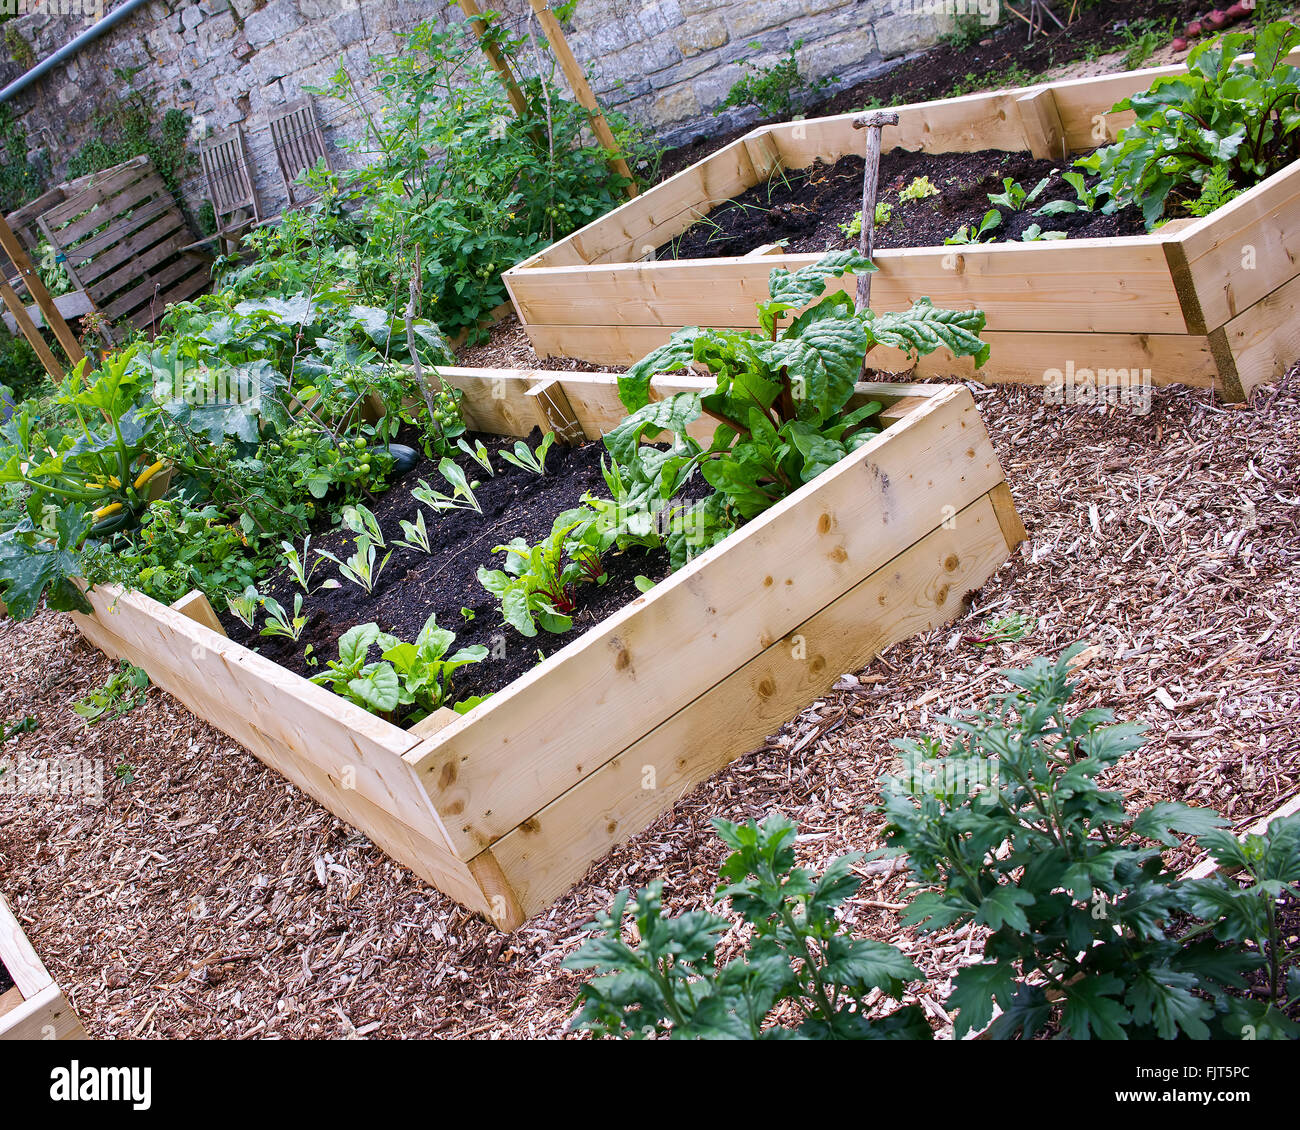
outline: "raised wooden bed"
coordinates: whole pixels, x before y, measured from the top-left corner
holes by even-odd
[[[1300,168],[1293,164],[1203,220],[1176,222],[1149,236],[877,250],[872,307],[899,311],[924,295],[943,307],[984,310],[992,356],[979,379],[1043,385],[1049,369],[1151,369],[1151,383],[1215,387],[1224,397],[1241,400],[1255,384],[1281,374],[1300,354]],[[865,140],[849,114],[758,129],[510,270],[504,276],[518,315],[538,355],[575,357],[602,364],[628,364],[642,357],[680,327],[756,328],[755,303],[766,298],[771,268],[806,266],[819,256],[768,254],[690,261],[644,261],[717,205],[766,180],[779,168],[796,169],[862,152]],[[935,153],[997,149],[1065,160],[1112,140],[1133,115],[1107,112],[1121,97],[1147,89],[1155,76],[1183,71],[1179,65],[897,107],[900,123],[885,130],[882,146]],[[973,362],[933,353],[917,365],[918,375],[974,375]],[[873,352],[872,363],[885,371],[909,367],[901,353]]]
[[[967,593],[983,584],[1025,535],[971,393],[963,386],[863,385],[860,391],[886,403],[887,428],[855,453],[462,717],[446,711],[406,733],[198,623],[207,602],[190,601],[184,613],[132,592],[101,588],[90,593],[95,615],[73,617],[84,634],[102,649],[145,668],[158,683],[432,884],[504,928],[512,928],[562,894],[613,845],[640,830],[701,780],[759,743],[846,672],[862,667],[882,648],[955,617]],[[472,429],[523,436],[540,422],[596,439],[624,418],[612,376],[446,369],[443,378],[466,391],[464,411]],[[657,378],[656,396],[703,385],[699,377]]]
[[[0,1040],[86,1039],[86,1035],[72,1007],[39,958],[6,901],[0,895],[0,959],[15,985],[0,996]]]

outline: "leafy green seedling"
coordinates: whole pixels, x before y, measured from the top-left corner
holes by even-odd
[[[250,630],[254,629],[257,610],[261,603],[261,596],[254,587],[250,585],[238,596],[227,596],[227,607],[230,613],[243,623]]]
[[[540,476],[544,474],[547,454],[555,440],[555,432],[547,432],[534,453],[522,439],[515,442],[513,453],[503,449],[498,451],[499,456],[511,464]]]
[[[404,535],[404,539],[395,539],[393,545],[430,554],[432,550],[422,510],[417,510],[415,521],[399,520],[399,524]]]
[[[328,661],[326,669],[312,676],[311,680],[379,715],[392,716],[400,712],[408,722],[416,722],[445,704],[452,695],[451,675],[463,665],[479,662],[488,655],[482,644],[464,648],[447,657],[456,634],[437,625],[435,615],[430,617],[413,643],[405,643],[372,623],[358,625],[339,638],[339,659]],[[456,704],[453,708],[462,713],[483,700],[481,696]],[[369,651],[377,645],[382,658],[370,662]]]
[[[1076,194],[1076,201],[1063,200],[1049,201],[1036,210],[1035,215],[1047,217],[1064,214],[1071,214],[1082,211],[1093,211],[1097,203],[1097,193],[1089,187],[1083,174],[1074,170],[1068,170],[1062,174],[1062,179],[1074,189]]]
[[[304,593],[310,593],[311,589],[310,584],[312,577],[319,566],[319,560],[309,559],[310,535],[304,537],[304,544],[300,553],[290,541],[280,541],[282,555],[291,574]],[[331,578],[323,581],[318,588],[325,589],[334,589],[339,587],[339,583]]]
[[[1066,233],[1062,231],[1043,231],[1040,225],[1036,223],[1030,225],[1022,232],[1021,241],[1028,242],[1062,240],[1066,238]]]
[[[341,576],[364,589],[368,594],[372,592],[391,556],[391,549],[376,564],[376,549],[365,533],[356,538],[356,550],[346,562],[328,551],[317,550],[317,554],[334,562],[339,568]]]
[[[303,604],[303,593],[295,593],[293,613],[291,617],[279,602],[270,597],[263,598],[262,604],[268,619],[259,633],[263,636],[288,638],[296,642],[300,637],[309,617],[302,614]]]
[[[940,189],[932,183],[927,176],[920,176],[913,179],[911,183],[900,191],[899,196],[900,202],[918,200],[939,195]]]
[[[992,238],[984,240],[984,236],[1001,226],[1002,220],[1001,213],[994,207],[986,213],[977,228],[972,225],[962,225],[952,236],[945,238],[944,245],[969,245],[984,242],[993,242]]]
[[[458,441],[459,449],[476,461],[491,476],[495,476],[495,471],[491,463],[488,450],[481,440],[476,440],[472,448],[465,439],[461,437]]]
[[[439,471],[453,488],[451,496],[432,489],[426,480],[419,480],[419,486],[412,490],[413,497],[436,511],[459,509],[473,510],[481,515],[482,510],[470,484],[457,464],[448,457],[444,457],[439,463]]]
[[[1050,175],[1041,179],[1033,189],[1028,191],[1012,178],[1003,178],[1003,193],[988,194],[988,200],[996,206],[1012,211],[1017,211],[1034,203],[1050,182]]]
[[[361,504],[344,506],[341,515],[342,524],[354,533],[365,535],[371,544],[381,550],[388,547],[377,518],[369,508]]]
[[[982,648],[1002,643],[1019,641],[1033,632],[1038,624],[1037,618],[1020,612],[1014,612],[1004,617],[986,619],[980,628],[979,634],[971,639],[972,645]]]
[[[111,676],[103,687],[72,703],[72,709],[90,725],[107,717],[114,717],[125,713],[144,702],[146,691],[150,684],[149,675],[142,669],[137,667],[122,659],[118,670]]]

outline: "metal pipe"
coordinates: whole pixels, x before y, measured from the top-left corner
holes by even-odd
[[[59,64],[73,57],[81,48],[107,31],[149,0],[126,0],[123,4],[108,14],[28,71],[0,90],[0,104],[5,102]]]

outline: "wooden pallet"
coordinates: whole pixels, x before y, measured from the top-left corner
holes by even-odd
[[[447,711],[407,733],[224,637],[202,621],[206,600],[171,609],[137,593],[103,587],[89,593],[94,615],[73,615],[80,630],[103,651],[146,668],[152,679],[429,882],[504,928],[513,928],[560,896],[609,848],[643,828],[706,777],[751,749],[829,687],[842,672],[858,669],[889,645],[951,619],[1025,536],[988,435],[965,386],[862,385],[858,393],[885,402],[888,428],[840,463],[463,716]],[[447,368],[441,379],[463,390],[466,422],[474,430],[521,437],[539,424],[596,439],[625,417],[613,376]],[[704,386],[701,377],[657,378],[655,396]]]
[[[1204,219],[1138,237],[877,250],[871,302],[876,310],[901,310],[924,295],[940,306],[985,311],[991,356],[979,379],[1046,385],[1050,369],[1150,370],[1150,383],[1215,388],[1226,398],[1240,400],[1258,383],[1281,375],[1300,353],[1300,281],[1300,167],[1297,162]],[[615,365],[637,361],[682,325],[757,328],[755,303],[767,298],[768,274],[775,265],[795,269],[817,260],[815,255],[764,255],[688,261],[643,261],[715,207],[779,172],[862,152],[863,139],[850,114],[759,128],[513,268],[504,275],[515,309],[537,353]],[[1116,100],[1147,88],[1156,76],[1182,72],[1179,65],[897,107],[899,124],[885,129],[882,146],[935,153],[998,149],[1064,160],[1113,139],[1134,115],[1109,113]],[[937,354],[919,360],[919,376],[975,376],[973,362]],[[896,350],[872,353],[872,364],[883,370],[904,370],[910,363]]]
[[[159,320],[167,304],[192,298],[210,285],[210,257],[182,249],[195,241],[180,209],[146,154],[109,169],[62,184],[8,217],[11,226],[31,251],[44,239],[66,258],[65,269],[81,297],[74,304],[96,309],[114,323],[145,328]]]
[[[5,900],[0,895],[0,959],[15,985],[0,996],[0,1039],[11,1040],[86,1039],[86,1033],[62,991],[45,968]]]

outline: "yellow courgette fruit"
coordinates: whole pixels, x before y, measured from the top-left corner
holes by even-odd
[[[106,517],[118,512],[124,507],[120,501],[109,504],[94,511],[92,517],[96,522]]]
[[[163,468],[165,460],[158,460],[141,472],[134,482],[133,487],[138,490]]]

